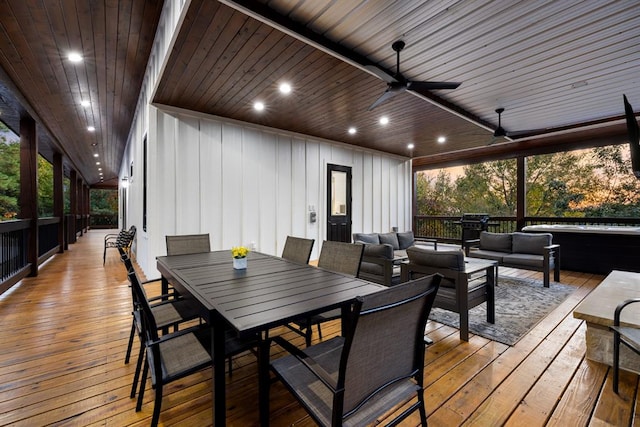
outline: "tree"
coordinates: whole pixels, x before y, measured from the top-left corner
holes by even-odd
[[[526,197],[527,211],[527,216],[554,216],[558,217],[573,216],[583,216],[582,212],[576,211],[575,207],[591,192],[596,191],[596,183],[593,178],[597,167],[586,154],[566,152],[527,157],[527,193]]]

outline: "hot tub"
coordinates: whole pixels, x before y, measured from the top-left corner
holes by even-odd
[[[527,232],[549,232],[553,234],[553,242],[561,245],[560,263],[561,269],[575,271],[602,274],[608,274],[613,270],[640,272],[640,227],[581,225],[535,225],[524,227],[522,231]]]

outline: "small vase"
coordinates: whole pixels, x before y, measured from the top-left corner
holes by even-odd
[[[247,268],[247,258],[245,257],[243,258],[233,258],[233,268],[238,270]]]

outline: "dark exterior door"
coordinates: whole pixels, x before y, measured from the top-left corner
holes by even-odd
[[[327,240],[332,241],[351,242],[351,224],[352,220],[351,215],[352,206],[351,201],[351,182],[352,178],[351,167],[328,164],[327,167]]]

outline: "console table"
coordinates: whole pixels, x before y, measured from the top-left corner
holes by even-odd
[[[573,313],[574,318],[585,320],[587,326],[586,335],[587,350],[585,355],[589,359],[612,366],[613,362],[613,333],[609,330],[609,326],[613,325],[614,312],[617,305],[627,299],[634,298],[640,296],[640,273],[614,270],[577,306]],[[640,374],[640,357],[624,346],[621,346],[620,361],[620,368]],[[622,311],[621,324],[625,324],[640,327],[640,307],[631,306]]]

